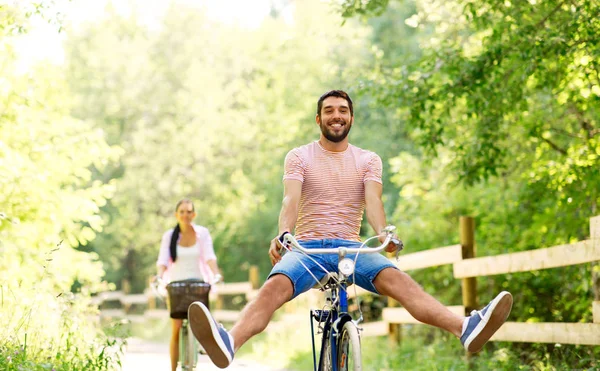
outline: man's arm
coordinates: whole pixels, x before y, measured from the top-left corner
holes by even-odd
[[[277,242],[278,236],[285,232],[293,233],[297,219],[302,186],[302,182],[297,180],[289,179],[284,181],[284,194],[279,219],[279,234],[271,242],[269,250],[269,256],[273,265],[277,263],[281,258]]]
[[[365,181],[365,199],[367,220],[371,226],[375,231],[376,234],[381,234],[387,225],[385,213],[382,200],[382,194],[383,188],[382,184],[375,181]],[[396,244],[390,243],[386,248],[386,252],[394,252],[397,248]],[[383,240],[382,236],[379,240]]]
[[[371,226],[375,231],[376,234],[380,234],[386,226],[386,218],[382,200],[382,191],[383,189],[382,184],[374,181],[367,181],[365,184],[365,194],[366,212],[367,220]]]
[[[284,181],[284,194],[282,202],[282,206],[279,218],[279,236],[284,232],[293,232],[297,219],[302,186],[302,182],[290,179]]]

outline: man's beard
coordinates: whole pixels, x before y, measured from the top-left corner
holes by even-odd
[[[345,123],[344,127],[343,125],[343,130],[341,133],[337,134],[333,132],[327,124],[323,124],[323,123],[320,125],[321,131],[325,138],[330,141],[336,143],[338,143],[342,141],[346,138],[350,131],[352,125],[346,122]]]

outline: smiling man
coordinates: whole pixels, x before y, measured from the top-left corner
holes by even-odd
[[[253,336],[265,329],[275,311],[285,303],[311,288],[315,283],[315,277],[320,280],[325,274],[319,266],[331,271],[337,271],[337,255],[304,255],[295,250],[281,257],[277,243],[285,233],[294,232],[296,238],[304,248],[360,247],[360,227],[365,208],[368,222],[383,242],[382,232],[387,225],[382,200],[382,162],[378,154],[350,145],[348,136],[354,121],[352,101],[346,92],[334,90],[321,95],[317,104],[316,122],[321,131],[319,140],[291,150],[286,156],[284,168],[284,195],[279,220],[279,235],[271,241],[269,256],[274,267],[255,299],[244,308],[237,323],[229,333],[219,325],[201,302],[194,302],[189,309],[189,318],[192,331],[214,363],[221,368],[227,367],[232,361],[236,350]],[[454,314],[425,291],[409,276],[380,254],[360,254],[356,260],[355,275],[349,279],[366,290],[391,297],[399,302],[419,321],[447,330],[456,336],[469,352],[478,352],[505,321],[512,307],[512,295],[503,291],[484,308],[465,318]],[[391,253],[398,248],[392,243],[385,249]]]
[[[344,142],[351,128],[354,119],[353,114],[353,110],[351,100],[347,100],[340,91],[339,96],[332,95],[321,97],[318,102],[316,121],[321,129],[322,134],[328,142],[335,143]],[[347,147],[348,143],[344,143],[341,147]],[[323,141],[322,146],[327,144]],[[327,94],[336,94],[332,92]]]

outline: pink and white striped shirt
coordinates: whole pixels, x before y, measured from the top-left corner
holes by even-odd
[[[373,152],[365,150],[349,144],[348,148],[342,152],[332,152],[325,149],[317,141],[291,150],[286,156],[283,180],[293,179],[303,182],[295,233],[297,240],[340,239],[355,241],[360,241],[360,227],[365,206],[365,182],[370,181],[382,183],[382,162],[380,157]]]

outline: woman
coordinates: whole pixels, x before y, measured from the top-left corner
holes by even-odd
[[[163,234],[157,264],[158,276],[170,282],[188,279],[201,279],[208,283],[221,280],[210,234],[207,228],[196,225],[192,223],[196,215],[193,203],[188,199],[182,199],[177,203],[175,214],[177,225]],[[179,334],[183,320],[172,318],[172,333],[170,341],[170,354],[172,371],[176,370],[179,357]]]

